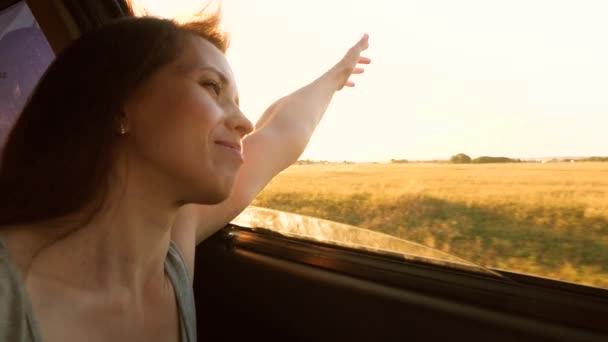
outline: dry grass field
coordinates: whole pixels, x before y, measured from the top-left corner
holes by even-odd
[[[608,288],[608,163],[580,163],[465,164],[416,163],[396,164],[328,164],[294,165],[276,177],[256,199],[253,205],[317,217],[358,226],[424,244],[486,266]]]

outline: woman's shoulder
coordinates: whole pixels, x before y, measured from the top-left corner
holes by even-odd
[[[0,341],[33,341],[30,333],[28,315],[29,305],[24,295],[24,291],[18,269],[11,259],[8,249],[0,237]]]
[[[6,266],[1,263],[8,264],[9,260],[11,264],[15,270],[20,270],[20,266],[28,263],[28,256],[31,256],[30,250],[31,250],[30,246],[34,240],[28,229],[22,229],[22,227],[4,227],[0,226],[0,267],[6,267]],[[0,268],[0,273],[6,272],[4,269]]]
[[[25,267],[30,264],[36,253],[46,246],[60,238],[66,231],[43,223],[33,223],[31,224],[25,224],[14,226],[0,226],[0,239],[3,243],[4,254],[8,256],[19,271],[23,272]]]
[[[20,279],[20,275],[17,266],[13,261],[8,249],[2,238],[0,238],[0,317],[0,325],[6,318],[7,312],[13,308],[17,308],[23,291]]]

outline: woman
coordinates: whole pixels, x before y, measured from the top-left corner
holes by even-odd
[[[308,85],[274,103],[254,126],[239,111],[237,87],[224,54],[228,43],[215,15],[181,26],[167,20],[152,18],[121,19],[83,36],[60,54],[47,70],[11,132],[3,152],[0,176],[0,339],[4,341],[196,341],[195,315],[191,282],[196,244],[221,228],[245,208],[272,177],[298,159],[337,89],[355,85],[347,79],[352,74],[364,71],[355,65],[370,62],[359,54],[368,47],[366,35],[333,68]]]

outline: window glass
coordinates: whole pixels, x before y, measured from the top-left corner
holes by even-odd
[[[240,226],[252,228],[264,228],[279,233],[284,236],[300,239],[345,247],[356,250],[362,250],[406,260],[417,262],[430,263],[444,267],[480,273],[495,277],[502,277],[499,273],[433,248],[401,239],[389,234],[384,234],[377,231],[344,224],[337,222],[270,209],[253,206],[250,206],[231,222]]]
[[[54,54],[51,48],[26,3],[22,1],[7,8],[0,12],[0,145],[4,142],[7,133],[25,104],[32,90],[50,63],[54,58]]]
[[[366,53],[373,61],[364,74],[353,77],[357,87],[338,92],[299,163],[282,172],[256,199],[253,205],[313,216],[372,230],[429,246],[484,266],[608,288],[608,174],[606,129],[608,122],[608,46],[606,42],[608,2],[597,0],[512,0],[339,1],[227,0],[222,2],[225,28],[233,35],[228,57],[239,83],[241,107],[254,122],[273,101],[307,83],[327,69],[366,31],[370,36],[370,50]],[[153,14],[184,19],[202,7],[200,1],[143,1],[138,1]]]

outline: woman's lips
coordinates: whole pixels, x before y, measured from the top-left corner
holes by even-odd
[[[242,152],[242,148],[240,144],[228,141],[216,141],[215,143],[239,159],[239,160],[244,161],[244,157]]]

